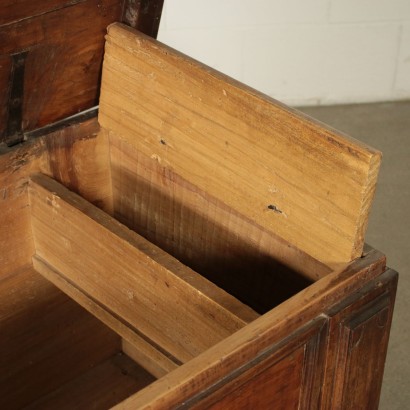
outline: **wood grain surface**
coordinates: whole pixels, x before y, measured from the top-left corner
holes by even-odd
[[[264,313],[331,271],[328,267],[268,230],[252,221],[210,194],[194,185],[171,170],[166,170],[158,163],[139,151],[132,145],[111,134],[109,138],[114,217],[213,282],[255,309],[260,313]]]
[[[380,162],[380,153],[300,114],[261,94],[123,25],[113,23],[108,30],[104,62],[99,117],[101,125],[161,165],[165,172],[170,170],[262,226],[278,235],[320,261],[332,266],[352,260],[361,254],[369,209],[373,195]]]
[[[106,28],[112,22],[121,21],[138,28],[147,34],[156,36],[161,15],[163,0],[67,0],[17,1],[5,0],[0,3],[0,142],[5,140],[9,143],[8,126],[10,121],[16,120],[15,128],[20,129],[21,133],[35,129],[69,116],[98,104],[99,86]],[[12,78],[16,68],[12,62],[13,56],[26,52],[23,76],[18,79]],[[13,85],[19,87],[18,95],[11,99],[9,97]],[[11,118],[13,107],[18,107],[22,117]]]
[[[160,349],[145,337],[135,328],[113,313],[99,301],[95,300],[92,296],[86,294],[80,289],[74,285],[59,272],[54,269],[38,256],[33,256],[33,266],[36,271],[62,291],[77,303],[106,325],[122,338],[121,345],[123,351],[140,365],[154,376],[159,378],[178,367],[179,363],[171,358],[169,354]]]
[[[30,263],[34,252],[30,220],[30,212],[27,190],[29,175],[36,172],[41,172],[54,178],[96,205],[108,212],[112,212],[112,195],[110,169],[107,165],[109,161],[108,141],[99,132],[99,126],[95,119],[72,125],[31,141],[26,144],[5,150],[0,157],[0,276],[6,274]]]
[[[169,354],[177,363],[186,362],[244,326],[258,316],[255,312],[140,236],[126,228],[108,215],[48,177],[37,175],[32,177],[29,189],[33,234],[36,256],[45,261],[70,283],[129,327]]]
[[[0,408],[12,410],[21,409],[69,381],[78,377],[87,370],[121,350],[120,338],[34,270],[31,265],[26,265],[0,278]]]
[[[298,341],[297,333],[303,325],[315,320],[320,320],[328,309],[352,295],[362,295],[360,289],[365,283],[374,279],[373,286],[377,287],[378,282],[377,277],[386,269],[384,255],[371,249],[366,255],[342,271],[331,273],[264,315],[222,342],[214,346],[204,353],[165,376],[123,402],[115,409],[155,409],[184,408],[183,404],[190,398],[213,386],[247,364],[264,352],[271,346],[282,341],[286,344],[287,338],[295,335],[293,341]],[[337,339],[331,347],[337,351],[338,347]],[[319,362],[324,364],[324,359]]]

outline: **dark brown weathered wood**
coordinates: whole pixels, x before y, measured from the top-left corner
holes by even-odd
[[[38,128],[97,104],[100,71],[106,27],[114,21],[120,20],[122,9],[121,0],[108,0],[104,2],[97,0],[73,1],[50,0],[45,2],[25,2],[17,7],[14,2],[7,1],[0,6],[1,23],[0,28],[0,55],[10,59],[15,54],[26,52],[24,79],[24,93],[21,97],[22,111],[21,123],[17,125],[22,132]],[[7,83],[12,79],[12,67],[10,63],[0,68],[0,78],[8,78]],[[7,121],[1,123],[0,135],[5,138]],[[8,106],[4,115],[7,119],[12,107]],[[1,88],[0,94],[9,92],[7,88]],[[0,100],[5,100],[3,95]]]
[[[271,409],[317,409],[319,405],[321,387],[324,373],[324,362],[328,320],[324,317],[319,317],[290,335],[279,343],[267,348],[258,356],[248,363],[202,392],[178,407],[182,409]]]
[[[341,303],[331,309],[328,314],[331,318],[330,325],[330,336],[326,375],[324,386],[323,408],[340,409],[376,409],[378,405],[392,317],[397,285],[397,273],[388,269],[385,273],[366,284],[360,291],[352,294]]]
[[[116,21],[123,21],[152,36],[157,36],[163,1],[111,0],[71,0],[19,1],[17,6],[14,1],[8,0],[0,3],[0,142],[6,140],[10,145],[22,141],[24,132],[47,125],[98,104],[100,72],[104,46],[104,36],[108,25]],[[21,53],[25,53],[24,78],[13,78],[16,71],[12,61]],[[10,97],[12,89],[21,90],[21,95]]]
[[[164,0],[125,0],[124,2],[122,20],[126,24],[152,37],[156,38],[158,33],[160,21]]]
[[[0,25],[10,25],[19,21],[26,20],[49,13],[81,3],[85,2],[85,0],[44,0],[40,1],[24,0],[19,0],[18,3],[14,0],[2,0],[0,10]]]

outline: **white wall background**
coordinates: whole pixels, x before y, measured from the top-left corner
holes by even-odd
[[[271,96],[291,105],[311,105],[410,99],[410,0],[166,0],[158,38],[165,43]]]

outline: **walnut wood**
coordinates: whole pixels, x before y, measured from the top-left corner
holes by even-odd
[[[328,356],[327,374],[326,378],[322,408],[327,409],[355,409],[359,408],[368,409],[377,409],[387,349],[397,285],[397,273],[388,269],[384,274],[367,283],[360,292],[352,294],[342,303],[336,306],[329,311],[331,333]]]
[[[131,27],[136,28],[140,31],[152,37],[156,38],[158,33],[159,25],[163,6],[164,0],[124,0],[122,21]]]
[[[8,98],[12,78],[11,63],[12,55],[24,51],[28,52],[25,66],[24,93],[20,96],[23,106],[23,117],[20,126],[23,132],[41,127],[98,104],[100,74],[106,28],[110,23],[121,20],[138,28],[147,34],[155,36],[158,30],[163,0],[145,0],[141,1],[117,0],[71,0],[19,1],[18,6],[11,0],[1,1],[0,13],[0,142],[7,137],[6,132],[10,104]]]
[[[24,50],[28,51],[24,77],[23,116],[21,127],[23,131],[35,129],[97,104],[98,100],[98,82],[103,51],[104,34],[107,25],[120,19],[122,8],[121,2],[117,0],[110,0],[103,2],[96,0],[70,2],[66,1],[30,2],[27,8],[14,6],[15,13],[10,15],[10,19],[0,26],[0,55],[10,55]],[[0,7],[1,15],[9,13],[10,7],[7,3]],[[0,135],[4,135],[5,129],[0,129]],[[7,66],[1,69],[7,71]]]
[[[231,334],[256,318],[257,314],[140,236],[124,227],[108,215],[53,180],[41,175],[32,176],[29,190],[33,233],[36,255],[48,264],[69,283],[94,302],[163,351],[168,353],[175,362],[185,362]],[[53,217],[50,225],[50,211]]]
[[[286,409],[311,409],[318,408],[319,404],[321,387],[324,373],[324,362],[327,331],[327,320],[323,317],[319,317],[297,331],[278,344],[272,346],[248,363],[198,395],[182,404],[179,408],[209,409],[266,409],[271,408]]]
[[[128,399],[121,404],[122,409],[144,408],[159,409],[178,408],[183,402],[200,394],[252,361],[268,348],[281,342],[295,333],[297,341],[297,332],[306,324],[322,315],[354,293],[361,294],[360,288],[367,282],[379,276],[385,269],[385,261],[383,255],[375,251],[369,251],[365,257],[357,261],[341,272],[333,272],[272,310],[201,355],[160,379],[143,390]],[[332,346],[337,349],[337,343]]]
[[[122,406],[132,406],[139,402],[141,406],[155,404],[154,408],[167,408],[189,398],[195,397],[205,391],[219,379],[235,372],[241,363],[249,363],[269,346],[278,344],[297,333],[299,328],[325,311],[330,318],[330,329],[334,329],[329,336],[327,357],[318,361],[326,364],[326,375],[321,397],[316,387],[320,380],[315,379],[317,358],[313,348],[309,348],[311,358],[307,360],[310,376],[303,376],[302,386],[314,386],[300,390],[305,402],[322,400],[322,408],[342,408],[350,403],[345,394],[358,379],[366,379],[365,385],[357,390],[354,401],[358,408],[371,408],[377,402],[389,329],[389,320],[392,310],[393,299],[389,297],[388,321],[384,324],[386,302],[385,289],[395,290],[396,282],[395,277],[388,280],[378,278],[385,268],[385,259],[380,253],[367,249],[364,257],[356,261],[346,270],[328,274],[301,293],[276,308],[219,345],[154,383],[124,402]],[[1,157],[7,194],[2,203],[6,210],[13,193],[19,187],[20,197],[24,197],[26,190],[27,173],[41,166],[48,169],[50,159],[44,139],[40,139],[33,146],[11,151]],[[60,146],[60,150],[81,149],[82,144],[99,144],[105,139],[95,136],[87,138],[77,129],[76,133],[71,128],[71,136]],[[353,351],[352,357],[344,353],[351,340],[356,340],[363,322],[369,331],[364,331],[363,347],[372,346],[373,340],[382,340],[380,347],[370,349],[368,354]],[[61,173],[66,183],[75,185],[76,178],[70,177],[68,171],[72,165],[68,157],[61,161],[61,171],[58,166],[59,161],[54,162],[54,173]],[[77,173],[86,164],[92,169],[99,170],[95,163],[88,163],[86,154],[75,167]],[[42,385],[42,378],[33,378],[40,383],[33,388],[40,395],[46,391]],[[2,299],[8,312],[12,312],[14,308],[7,299]],[[356,369],[360,374],[351,371],[352,379],[344,372],[348,363],[349,369]],[[293,363],[290,355],[277,369],[286,368],[285,363]],[[372,368],[372,377],[368,378],[359,371],[367,372]],[[370,281],[369,287],[359,291],[361,284]],[[11,264],[10,255],[1,254],[6,262]],[[88,188],[89,196],[93,191],[89,182],[83,186]],[[18,217],[8,222],[11,226],[19,221]],[[363,366],[363,360],[370,363],[369,367]],[[18,280],[28,283],[22,275]],[[261,320],[264,325],[254,327]],[[319,349],[317,354],[321,357],[323,351]],[[22,210],[28,206],[21,202]],[[339,386],[335,393],[332,386]],[[7,275],[11,271],[4,271],[3,276]],[[293,392],[288,400],[297,395]],[[342,356],[334,355],[340,350]],[[267,378],[259,380],[269,383]],[[58,158],[65,158],[62,152]],[[47,287],[40,287],[47,293]],[[382,283],[390,283],[387,288]],[[79,180],[84,169],[78,175]],[[334,369],[339,369],[337,376]],[[286,389],[292,388],[285,384]],[[327,308],[336,304],[332,309]]]
[[[76,4],[85,2],[85,0],[45,0],[34,2],[30,0],[20,0],[17,7],[15,0],[3,0],[1,4],[0,13],[0,25],[9,25],[24,20],[29,20],[35,17],[43,15],[57,10],[76,5]]]

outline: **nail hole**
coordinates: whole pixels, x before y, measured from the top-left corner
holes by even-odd
[[[282,211],[274,205],[271,204],[267,206],[268,209],[273,211],[277,213],[282,213]]]

